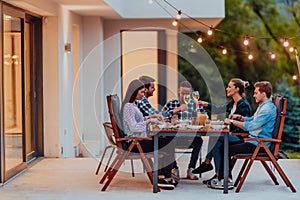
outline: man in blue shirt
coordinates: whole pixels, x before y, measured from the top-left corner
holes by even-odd
[[[272,138],[272,134],[274,127],[275,122],[277,113],[276,112],[276,108],[272,101],[271,95],[272,95],[272,84],[266,81],[262,81],[260,82],[256,82],[254,85],[255,88],[253,98],[254,96],[255,100],[259,105],[256,111],[252,117],[244,117],[240,115],[231,115],[224,120],[224,123],[233,125],[243,129],[250,132],[248,137],[253,138]],[[245,141],[242,143],[230,145],[229,158],[234,155],[238,154],[247,153],[253,153],[258,143],[257,141]],[[223,189],[223,180],[222,180],[224,176],[223,171],[223,162],[222,160],[218,179],[212,180],[211,185],[212,188]],[[229,161],[230,167],[229,177],[233,176],[231,173],[232,169],[231,160]],[[233,187],[232,182],[233,181],[229,180],[228,189],[232,189]],[[270,143],[265,144],[269,147]]]

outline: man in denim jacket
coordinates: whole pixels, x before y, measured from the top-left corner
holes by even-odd
[[[253,138],[272,138],[272,134],[276,118],[276,108],[272,101],[271,94],[272,96],[272,85],[267,81],[262,81],[260,82],[256,82],[254,85],[255,88],[253,98],[254,96],[255,100],[259,105],[256,111],[252,117],[244,117],[240,115],[231,115],[223,121],[226,122],[224,123],[233,125],[243,129],[250,132],[248,137]],[[258,143],[257,141],[245,141],[242,143],[230,145],[229,158],[234,155],[238,154],[247,153],[253,153]],[[223,169],[224,169],[222,160],[219,173],[219,177],[211,182],[211,188],[223,189],[223,176],[224,178]],[[228,190],[233,188],[232,182],[233,181],[229,180],[228,185]],[[229,161],[230,165],[229,177],[233,177],[231,173],[232,169],[231,161]],[[269,147],[271,143],[265,143]]]

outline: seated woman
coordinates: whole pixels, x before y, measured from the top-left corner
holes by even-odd
[[[238,114],[242,116],[250,116],[252,111],[251,107],[249,103],[244,96],[245,96],[245,90],[249,85],[249,83],[238,78],[234,78],[230,80],[226,89],[227,96],[232,98],[227,104],[220,106],[216,106],[210,103],[203,101],[198,102],[199,105],[207,107],[207,109],[212,110],[216,113],[224,112],[226,110],[227,115],[232,114]],[[215,175],[211,178],[202,182],[210,187],[210,181],[218,177],[218,173],[220,168],[221,156],[221,151],[224,140],[221,136],[216,142],[214,138],[209,139],[209,147],[215,146],[211,150],[207,155],[205,161],[198,168],[193,171],[193,173],[203,173],[214,169],[211,163],[213,157],[214,158],[215,168]],[[238,136],[234,136],[230,134],[229,137],[229,141],[232,145],[232,143],[238,143],[243,141]],[[246,132],[240,128],[230,124],[230,132],[235,133],[239,133]]]
[[[143,83],[138,80],[134,80],[129,84],[121,109],[121,113],[120,113],[123,118],[123,126],[126,137],[149,137],[146,132],[146,128],[149,123],[157,121],[158,115],[150,116],[146,119],[144,118],[142,113],[137,106],[137,101],[143,97],[145,88]],[[174,153],[174,147],[170,141],[162,138],[163,139],[159,139],[159,148],[164,150],[159,150],[169,155],[164,157],[160,160],[161,164],[160,175],[159,174],[158,187],[164,189],[174,189],[178,182],[171,178],[171,172],[173,165],[173,161],[175,160]],[[153,140],[141,140],[140,144],[142,148],[145,153],[154,151],[154,145]]]

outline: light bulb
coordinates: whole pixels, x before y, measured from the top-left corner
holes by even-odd
[[[213,32],[210,28],[207,32],[207,33],[210,37],[213,33]]]
[[[249,44],[249,38],[250,37],[246,36],[244,38],[243,44],[246,46],[250,45]]]
[[[248,57],[249,60],[253,60],[253,58],[254,58],[252,54],[249,54]]]
[[[176,16],[177,19],[181,19],[182,15],[182,14],[181,10],[178,10],[178,12]]]
[[[298,79],[297,75],[293,75],[292,78],[293,80],[297,80]]]
[[[211,26],[207,32],[207,33],[210,37],[213,33],[213,26]]]
[[[289,45],[288,39],[286,38],[285,37],[283,44],[284,47],[288,47]]]
[[[272,60],[276,59],[276,54],[273,52],[270,53],[270,57]]]
[[[222,51],[222,54],[225,55],[228,53],[227,49],[224,48]]]
[[[174,20],[172,23],[173,26],[177,26],[178,22],[177,24],[177,20]]]
[[[153,4],[153,0],[148,0],[149,5],[150,4]]]
[[[202,43],[203,41],[202,37],[200,35],[197,40],[198,43]]]
[[[289,50],[291,53],[294,51],[294,47],[290,47]]]

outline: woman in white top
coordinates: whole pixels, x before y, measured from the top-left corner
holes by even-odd
[[[144,94],[145,89],[144,85],[141,81],[137,80],[133,80],[129,85],[124,99],[122,104],[121,111],[121,115],[123,118],[123,126],[126,137],[148,137],[146,130],[147,125],[155,120],[155,118],[162,116],[158,115],[152,115],[145,119],[142,113],[137,106],[137,101],[141,99]],[[159,148],[165,148],[159,151],[168,154],[160,160],[160,173],[158,182],[158,186],[165,189],[174,189],[178,182],[177,182],[171,178],[171,171],[173,167],[174,155],[174,147],[173,142],[171,142],[167,139],[159,139]],[[145,153],[154,151],[154,147],[153,140],[141,140],[140,143],[142,148]],[[137,152],[137,148],[132,150]]]

